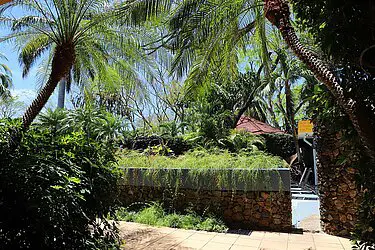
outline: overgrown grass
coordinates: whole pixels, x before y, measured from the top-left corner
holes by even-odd
[[[214,152],[214,153],[203,150],[196,150],[177,157],[173,157],[158,155],[149,155],[135,151],[124,151],[119,154],[119,165],[126,168],[152,168],[156,169],[171,168],[181,169],[182,168],[195,169],[199,168],[210,169],[243,168],[244,169],[269,169],[283,167],[288,167],[287,163],[279,157],[269,155],[261,151],[258,151],[245,154],[233,154],[226,151]]]
[[[169,213],[169,214],[165,212],[160,204],[156,203],[151,203],[148,207],[138,210],[132,210],[124,208],[119,209],[116,213],[116,216],[118,220],[133,222],[155,226],[163,226],[167,227],[188,229],[197,230],[220,232],[226,232],[228,229],[222,221],[211,216],[200,216],[193,212],[187,212],[187,214]]]
[[[142,153],[135,151],[124,151],[120,153],[119,165],[125,169],[125,183],[133,182],[137,185],[142,183],[151,182],[156,186],[162,186],[167,183],[176,189],[183,183],[190,183],[191,187],[202,188],[236,190],[241,182],[245,191],[249,190],[258,186],[271,185],[269,171],[260,171],[263,169],[275,169],[281,167],[288,167],[287,163],[279,157],[269,155],[261,151],[257,151],[248,153],[235,154],[220,150],[220,151],[195,150],[181,156],[175,157]],[[240,169],[240,171],[225,171],[230,169]],[[137,169],[144,169],[141,174]],[[190,169],[185,173],[183,169]],[[165,171],[165,169],[170,169],[173,171]]]

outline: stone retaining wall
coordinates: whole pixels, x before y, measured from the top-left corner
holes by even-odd
[[[288,171],[289,181],[289,186],[287,190],[270,190],[266,191],[256,190],[237,190],[229,189],[216,190],[212,187],[208,187],[196,189],[183,187],[177,189],[171,186],[165,185],[161,187],[149,185],[129,185],[129,181],[122,186],[122,192],[121,197],[124,207],[138,202],[158,201],[163,203],[166,208],[172,207],[178,211],[184,211],[188,209],[195,211],[200,214],[205,213],[211,213],[222,219],[226,224],[232,228],[255,229],[262,229],[278,231],[290,231],[292,227],[291,198],[290,187],[290,175]]]

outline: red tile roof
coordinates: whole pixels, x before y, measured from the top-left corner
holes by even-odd
[[[240,130],[243,129],[249,132],[256,134],[277,133],[275,134],[286,133],[281,130],[273,127],[268,124],[255,119],[250,117],[242,116],[238,122],[236,128],[236,129]]]

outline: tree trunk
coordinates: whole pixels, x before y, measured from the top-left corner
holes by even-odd
[[[316,55],[301,44],[290,22],[290,13],[288,3],[284,0],[266,0],[264,5],[266,18],[279,29],[285,41],[301,61],[305,63],[307,66],[321,82],[325,84],[325,85],[333,95],[338,104],[340,105],[347,114],[357,132],[368,151],[369,155],[373,159],[375,159],[375,132],[372,125],[375,115],[374,109],[362,101],[353,99],[345,96],[344,90],[333,73]]]
[[[285,96],[286,114],[286,118],[287,122],[286,127],[286,131],[291,134],[294,134],[293,128],[296,126],[293,126],[294,120],[294,103],[293,103],[291,87],[289,82],[290,81],[286,79],[285,84]]]
[[[61,109],[63,109],[65,106],[65,101],[66,85],[66,79],[62,79],[59,84],[58,100],[58,104],[57,107]]]
[[[363,195],[357,182],[358,178],[358,170],[354,167],[359,164],[360,154],[360,150],[354,146],[353,142],[343,139],[351,128],[342,128],[342,123],[337,126],[331,126],[330,122],[323,122],[319,119],[315,119],[314,133],[318,135],[316,139],[319,146],[317,149],[318,159],[317,167],[318,173],[320,204],[320,210],[321,224],[323,231],[329,234],[341,236],[349,236],[354,229],[358,221],[360,213],[360,206]],[[344,162],[339,160],[343,158],[347,159]]]
[[[70,70],[74,63],[75,59],[75,54],[74,47],[65,45],[66,46],[56,46],[52,62],[52,70],[46,85],[42,89],[36,98],[32,103],[27,109],[22,118],[23,122],[23,126],[26,131],[32,122],[40,112],[45,105],[55,89],[60,80],[67,76]]]
[[[290,129],[289,133],[293,135],[293,138],[299,163],[301,163],[301,157],[299,144],[296,124],[295,117],[295,111],[293,97],[290,83],[288,79],[285,82],[285,87],[286,107],[286,113],[287,119],[289,122]],[[285,74],[285,77],[287,77],[287,74]]]

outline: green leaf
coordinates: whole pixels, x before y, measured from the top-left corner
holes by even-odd
[[[79,178],[75,177],[69,177],[66,179],[70,182],[76,183],[77,184],[81,183],[81,180]]]
[[[57,190],[64,188],[62,186],[58,185],[54,185],[50,187]]]

